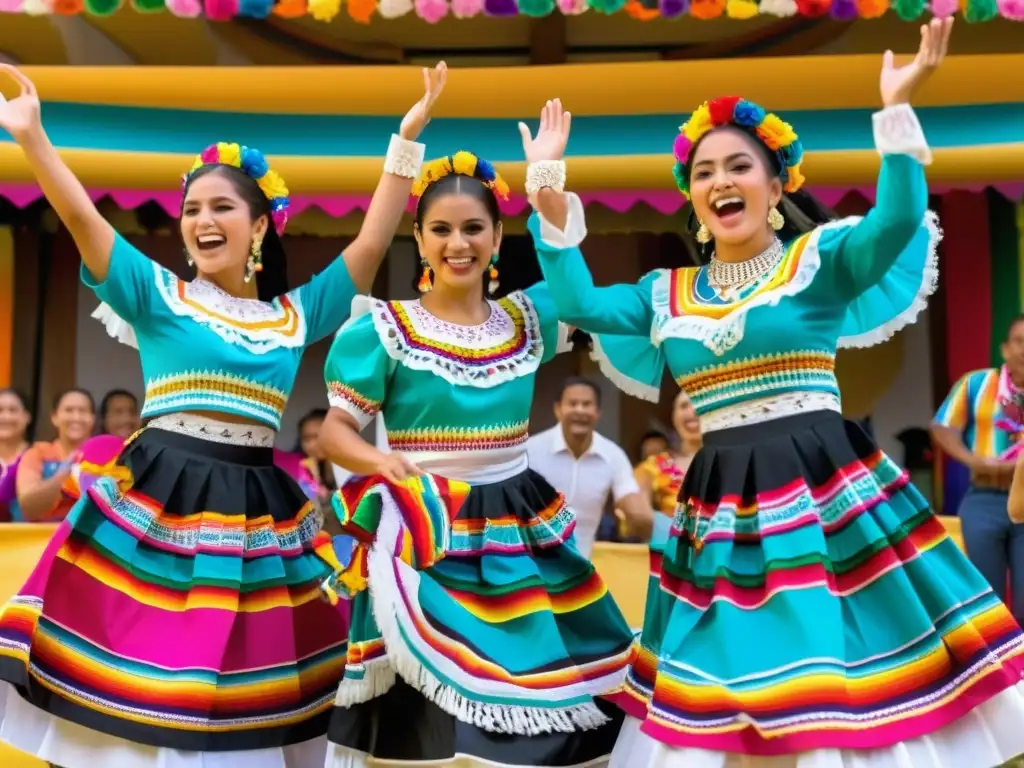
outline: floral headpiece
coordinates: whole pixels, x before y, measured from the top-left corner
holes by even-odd
[[[183,186],[199,168],[208,165],[226,165],[240,169],[255,181],[269,201],[275,230],[279,234],[283,233],[288,219],[288,211],[290,204],[289,191],[281,177],[270,169],[264,156],[259,150],[234,143],[220,142],[205,149],[195,160],[190,170],[183,178]]]
[[[687,168],[693,148],[700,139],[712,129],[729,125],[752,129],[765,146],[777,157],[781,170],[780,177],[786,192],[795,192],[803,186],[805,180],[799,170],[803,157],[803,148],[792,126],[773,113],[767,113],[763,108],[752,102],[733,96],[719,98],[702,104],[681,127],[673,145],[673,152],[676,162],[672,170],[678,187],[684,196],[689,197],[689,176]]]
[[[502,200],[508,200],[510,189],[491,163],[467,151],[459,151],[452,155],[439,158],[425,164],[420,177],[413,188],[413,195],[420,198],[429,186],[443,178],[452,174],[468,176],[476,179]]]

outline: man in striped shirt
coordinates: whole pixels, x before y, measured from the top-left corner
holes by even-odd
[[[933,440],[946,454],[968,467],[971,473],[971,485],[958,511],[968,556],[1001,598],[1005,598],[1008,569],[1011,576],[1013,612],[1019,622],[1024,620],[1024,526],[1011,522],[1007,510],[1009,489],[1015,467],[1011,451],[1024,429],[1019,406],[1024,400],[1024,315],[1020,315],[1011,323],[1002,346],[1003,367],[970,371],[955,384],[933,419],[931,430]]]

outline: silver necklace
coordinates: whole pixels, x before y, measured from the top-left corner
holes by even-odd
[[[712,287],[721,288],[734,288],[743,286],[771,272],[781,261],[784,255],[784,249],[781,241],[776,238],[766,250],[751,258],[740,262],[724,262],[717,259],[713,253],[707,269],[708,281]]]

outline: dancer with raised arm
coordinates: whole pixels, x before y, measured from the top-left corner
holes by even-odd
[[[348,615],[320,599],[319,583],[327,574],[311,547],[319,526],[312,504],[291,478],[273,465],[272,445],[305,347],[335,332],[349,315],[352,296],[368,289],[400,221],[425,151],[416,141],[445,82],[445,65],[423,73],[427,90],[392,137],[381,178],[359,234],[342,255],[309,282],[289,292],[281,236],[288,212],[288,189],[257,149],[220,143],[201,153],[185,177],[180,229],[193,280],[180,279],[142,254],[111,228],[45,135],[35,86],[12,66],[0,69],[20,84],[21,96],[0,104],[0,126],[14,136],[49,202],[71,234],[82,256],[82,279],[104,303],[98,313],[114,336],[140,350],[145,381],[144,428],[125,444],[115,477],[97,480],[67,515],[23,589],[0,614],[0,738],[17,748],[65,768],[318,768],[323,765],[331,703],[345,665]]]
[[[1020,685],[1024,654],[1020,627],[948,535],[903,471],[856,426],[843,419],[834,368],[836,348],[877,344],[915,319],[935,285],[938,226],[928,210],[924,170],[931,156],[910,100],[945,56],[952,20],[936,20],[921,29],[921,46],[912,64],[897,68],[887,53],[880,80],[883,109],[873,117],[875,142],[883,159],[874,207],[865,217],[823,223],[808,198],[799,194],[801,146],[791,126],[751,102],[732,97],[712,100],[688,117],[675,144],[675,179],[694,207],[697,239],[713,252],[708,266],[655,271],[636,284],[596,288],[578,249],[583,211],[577,197],[563,194],[564,166],[560,161],[570,122],[558,103],[547,106],[537,140],[524,128],[529,190],[539,214],[529,224],[561,319],[595,335],[604,370],[627,392],[654,395],[666,365],[700,415],[704,441],[685,477],[663,562],[659,591],[648,602],[640,649],[619,700],[628,715],[610,764],[615,768],[842,768],[951,768],[972,765],[990,768],[1024,752],[1024,699]]]
[[[485,284],[498,280],[498,255],[502,234],[498,200],[508,189],[490,164],[465,151],[428,164],[417,190],[415,236],[423,263],[422,298],[412,301],[363,300],[334,343],[325,368],[331,408],[319,437],[328,459],[364,477],[349,482],[333,500],[344,529],[360,542],[345,570],[338,560],[329,590],[354,594],[348,663],[331,722],[329,768],[363,768],[370,765],[547,766],[600,765],[610,753],[621,724],[621,711],[594,698],[620,690],[633,643],[633,635],[592,564],[578,552],[572,537],[575,519],[562,496],[528,466],[526,444],[537,368],[568,345],[568,330],[560,324],[544,283],[493,301],[485,296]],[[383,415],[391,453],[384,453],[362,439],[359,433],[378,412]]]

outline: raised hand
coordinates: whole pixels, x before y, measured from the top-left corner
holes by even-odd
[[[442,61],[432,69],[423,68],[424,90],[424,96],[415,103],[402,120],[399,133],[402,138],[412,141],[417,139],[430,120],[432,108],[445,87],[447,75],[447,64]]]
[[[547,102],[541,112],[539,129],[537,135],[533,137],[528,126],[521,121],[518,126],[522,138],[524,153],[528,164],[543,161],[557,161],[563,158],[569,137],[571,124],[571,114],[564,110],[559,98]]]
[[[930,23],[921,27],[921,41],[919,49],[913,61],[901,67],[895,67],[893,51],[887,51],[884,56],[880,82],[880,90],[883,103],[886,107],[904,103],[909,103],[916,92],[938,67],[946,56],[953,23],[953,17],[942,19],[932,19]]]
[[[19,95],[8,101],[0,90],[0,127],[7,131],[17,142],[41,125],[39,98],[34,84],[16,67],[6,64],[0,64],[0,75],[5,75],[19,85],[20,89]]]

